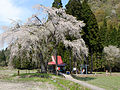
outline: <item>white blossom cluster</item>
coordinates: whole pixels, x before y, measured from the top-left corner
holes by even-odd
[[[119,60],[117,59],[120,58],[120,49],[115,46],[109,45],[111,46],[105,47],[104,48],[104,52],[106,55],[106,59],[109,61],[114,61],[115,59]]]
[[[34,14],[32,17],[28,18],[28,21],[23,25],[16,24],[15,26],[10,28],[4,32],[4,33],[0,35],[0,44],[3,45],[4,43],[4,42],[8,44],[11,52],[10,58],[12,59],[12,57],[13,57],[19,53],[20,55],[20,51],[22,54],[22,51],[26,50],[30,51],[32,49],[37,50],[37,47],[39,47],[43,53],[49,49],[49,46],[52,46],[48,43],[55,40],[57,46],[57,43],[62,42],[64,43],[66,47],[70,46],[72,48],[74,56],[75,55],[77,54],[80,58],[81,56],[79,55],[83,54],[87,56],[88,54],[88,50],[83,39],[81,37],[80,33],[82,29],[85,25],[83,22],[84,21],[77,21],[76,18],[70,15],[66,14],[65,10],[61,8],[62,9],[60,9],[45,7],[41,5],[37,5],[33,7],[38,10],[38,13]],[[48,18],[46,21],[42,19],[42,20],[38,17],[39,13],[40,15],[42,10],[42,13],[46,13],[48,14]],[[66,35],[74,36],[76,39],[77,40],[70,41],[66,39]],[[21,47],[18,46],[20,45]]]

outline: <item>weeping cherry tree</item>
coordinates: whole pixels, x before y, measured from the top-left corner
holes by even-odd
[[[88,54],[88,50],[83,39],[81,37],[80,33],[82,29],[85,25],[83,22],[84,21],[77,21],[76,18],[71,15],[66,14],[65,10],[61,8],[60,9],[45,7],[41,5],[37,5],[32,8],[37,9],[38,12],[30,17],[31,18],[28,18],[27,22],[22,25],[21,25],[18,23],[17,23],[12,27],[6,28],[6,31],[0,35],[1,46],[3,46],[4,43],[7,43],[9,48],[10,52],[9,66],[14,66],[13,61],[14,57],[21,57],[20,62],[21,66],[20,64],[20,67],[24,66],[21,64],[25,63],[24,58],[25,57],[28,62],[33,63],[41,68],[41,71],[44,72],[46,71],[45,66],[45,62],[49,60],[51,55],[52,54],[54,53],[59,42],[62,42],[65,46],[66,48],[69,47],[72,49],[72,52],[75,57],[76,55],[76,58],[81,58],[81,55],[85,54],[83,55],[87,56]],[[66,35],[73,36],[76,38],[75,40],[71,41],[66,39]],[[46,14],[47,16],[48,17],[44,19],[38,18],[40,17],[38,16],[42,14]],[[25,55],[23,55],[24,53],[22,52],[26,52]]]

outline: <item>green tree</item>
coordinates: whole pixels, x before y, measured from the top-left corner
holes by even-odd
[[[1,50],[0,53],[0,65],[3,66],[7,66],[5,53],[5,50]]]
[[[62,4],[61,0],[54,0],[53,5],[52,3],[52,7],[54,7],[58,9],[63,7]]]
[[[99,34],[100,34],[101,41],[103,46],[106,46],[106,34],[108,30],[107,26],[107,22],[105,18],[104,17],[104,21],[102,26],[100,26]]]
[[[10,51],[7,47],[4,52],[6,59],[6,64],[7,66],[9,61],[10,55]]]
[[[120,26],[119,26],[117,34],[117,44],[119,45],[117,45],[120,49]]]
[[[109,41],[111,41],[110,44],[111,45],[117,46],[117,29],[115,27],[111,30],[110,37],[111,40]]]
[[[117,36],[118,36],[117,32],[118,33],[117,29],[114,27],[112,26],[114,25],[110,25],[109,28],[106,33],[105,40],[105,46],[113,45],[116,46],[118,45]]]
[[[113,30],[113,26],[111,25],[110,24],[108,31],[107,29],[106,35],[105,46],[109,46],[111,43],[111,30]]]
[[[81,4],[80,0],[70,0],[66,6],[66,11],[67,13],[76,17],[77,17],[78,20],[83,20],[86,25],[83,29],[83,33],[82,31],[83,35],[82,38],[83,38],[85,42],[89,49],[89,51],[91,58],[91,72],[92,74],[93,62],[93,54],[96,53],[101,53],[103,49],[102,43],[101,40],[99,33],[99,30],[96,18],[95,17],[95,16],[91,10],[88,4],[87,0],[84,0]]]
[[[74,16],[79,20],[83,20],[81,16],[82,14],[81,9],[82,11],[82,5],[80,1],[81,0],[69,0],[68,4],[66,6],[66,13]]]
[[[82,2],[82,17],[84,21],[86,24],[87,25],[83,28],[83,32],[86,34],[83,35],[83,39],[84,39],[89,48],[89,52],[92,53],[101,52],[103,48],[102,45],[99,33],[99,30],[96,18],[95,17],[95,16],[91,10],[87,2],[87,0],[84,0],[83,4]]]

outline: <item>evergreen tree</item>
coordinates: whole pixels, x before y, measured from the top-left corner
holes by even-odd
[[[84,39],[89,48],[89,52],[92,53],[101,52],[103,48],[102,45],[99,33],[99,30],[96,18],[95,17],[95,16],[91,10],[87,2],[87,0],[84,0],[82,4],[82,17],[84,21],[86,24],[87,25],[83,28],[83,32],[86,34],[83,35],[83,39]]]
[[[61,0],[54,0],[53,5],[52,3],[52,7],[54,7],[58,9],[63,7],[62,4]]]
[[[89,52],[92,53],[97,52],[101,52],[103,48],[102,45],[100,38],[99,32],[98,32],[99,30],[96,18],[95,17],[95,16],[91,10],[88,4],[87,0],[84,0],[82,4],[81,4],[80,0],[70,0],[66,6],[66,12],[71,15],[76,16],[78,20],[83,20],[86,25],[83,29],[83,36],[82,36],[85,41],[85,42],[89,48]]]
[[[111,25],[110,24],[109,28],[106,33],[106,39],[105,44],[106,42],[105,46],[107,46],[111,45],[111,31],[113,30],[113,26]]]
[[[0,65],[2,66],[6,66],[6,60],[5,51],[3,50],[1,51],[0,52]]]
[[[3,49],[0,53],[0,61],[5,61],[6,59],[4,52],[4,51]]]
[[[112,26],[114,25],[110,25],[110,26],[106,33],[106,39],[105,37],[106,42],[105,40],[105,46],[114,45],[112,46],[117,46],[118,44],[118,39],[117,41],[118,33],[118,32],[116,28],[114,27]]]
[[[102,26],[100,26],[100,28],[99,32],[101,40],[103,46],[106,46],[106,34],[108,30],[107,26],[107,22],[105,18]]]
[[[120,47],[120,26],[119,26],[117,34],[117,42],[119,49]]]
[[[110,37],[110,45],[117,46],[117,29],[115,27],[111,30]]]
[[[69,0],[68,4],[66,6],[66,13],[74,16],[79,20],[82,20],[81,13],[82,15],[81,9],[82,11],[82,6],[80,0]]]
[[[77,17],[78,20],[83,20],[86,25],[83,29],[83,35],[82,37],[84,40],[89,49],[89,53],[91,54],[91,72],[92,74],[93,60],[93,54],[96,53],[101,53],[103,49],[102,43],[101,40],[99,33],[99,30],[96,18],[95,17],[95,16],[91,10],[88,4],[87,0],[85,0],[81,3],[83,4],[81,4],[80,0],[70,0],[66,6],[66,11],[67,13],[76,17]]]

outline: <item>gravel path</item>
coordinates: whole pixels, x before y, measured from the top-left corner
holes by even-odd
[[[24,82],[16,83],[8,82],[4,82],[0,81],[0,90],[57,90],[56,87],[55,87],[52,85],[47,83],[39,82]]]
[[[99,87],[86,83],[86,82],[75,79],[70,75],[62,74],[66,79],[74,82],[84,86],[93,90],[106,90],[102,88],[100,88]]]

